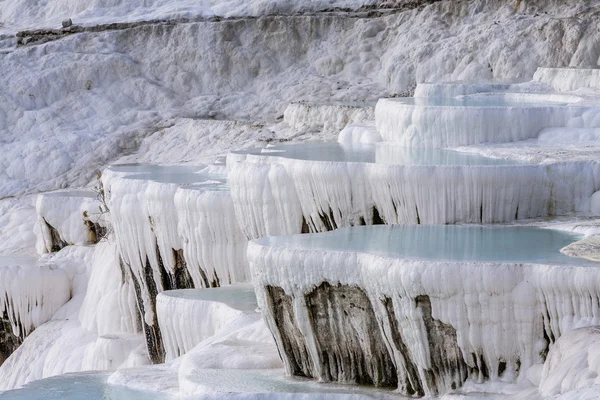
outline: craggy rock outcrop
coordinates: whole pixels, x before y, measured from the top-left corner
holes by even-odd
[[[374,311],[374,307],[366,293],[358,287],[324,282],[300,299],[295,299],[279,287],[272,286],[266,287],[268,312],[272,314],[275,325],[274,334],[283,351],[283,356],[293,375],[317,378],[324,381],[398,388],[402,394],[410,396],[436,395],[461,386],[468,376],[469,369],[463,360],[463,356],[457,342],[456,329],[432,317],[431,304],[429,296],[418,296],[415,300],[415,310],[425,328],[428,345],[426,359],[429,368],[419,370],[415,360],[423,356],[406,344],[411,338],[406,326],[399,323],[391,298],[386,298],[375,306],[388,317],[385,322],[380,322]],[[310,326],[301,331],[299,321],[294,311],[305,313]],[[398,364],[396,355],[400,355],[402,363]]]
[[[4,316],[0,319],[0,365],[2,365],[7,358],[21,345],[23,339],[13,333],[11,323],[6,312],[4,312]]]

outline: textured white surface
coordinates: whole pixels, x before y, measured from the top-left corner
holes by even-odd
[[[341,130],[351,124],[374,120],[374,102],[368,103],[344,104],[343,102],[335,103],[330,104],[324,103],[310,104],[312,103],[293,103],[287,106],[284,112],[284,121],[293,129],[300,131],[315,131],[336,132]]]
[[[234,320],[248,314],[257,316],[256,308],[257,308],[253,287],[248,285],[235,286],[220,288],[171,290],[160,293],[157,297],[157,316],[166,352],[166,362],[170,361],[186,353],[200,343],[226,327]]]
[[[385,223],[481,223],[508,222],[520,219],[577,213],[590,213],[591,195],[600,188],[600,165],[593,154],[580,162],[564,162],[546,165],[530,164],[506,165],[393,165],[352,162],[321,162],[286,158],[266,153],[262,155],[230,154],[228,158],[229,180],[236,213],[242,229],[250,238],[303,232],[303,219],[312,231],[324,231],[336,227],[360,224],[362,217],[366,223],[371,223],[374,206]],[[387,155],[384,145],[378,155],[381,160],[393,159],[393,147]]]
[[[52,241],[48,225],[56,230],[62,240],[69,245],[84,245],[93,243],[96,239],[86,222],[104,224],[101,205],[94,191],[68,191],[44,193],[38,195],[36,203],[36,210],[38,217],[37,225],[35,229],[37,236],[36,247],[39,255],[51,251]]]
[[[352,143],[374,143],[383,141],[381,137],[374,125],[366,124],[352,124],[345,127],[339,134],[338,138],[338,142],[347,144]]]
[[[27,192],[85,186],[97,170],[114,160],[137,150],[143,138],[184,118],[204,118],[262,120],[281,116],[290,101],[328,102],[366,100],[402,92],[415,83],[445,80],[510,79],[530,79],[538,66],[588,65],[597,62],[597,19],[593,18],[584,1],[528,3],[514,14],[514,4],[493,0],[473,2],[439,2],[423,8],[376,18],[352,18],[342,15],[307,17],[277,17],[237,21],[185,23],[141,26],[137,28],[71,35],[58,41],[18,49],[0,59],[2,95],[0,99],[0,150],[4,156],[0,165],[0,198]],[[99,8],[103,3],[42,2],[34,4],[13,0],[3,3],[1,23],[7,25],[30,18],[34,21],[69,17],[69,10],[86,13],[93,17],[135,15],[122,13],[124,9],[141,7],[141,3],[115,2],[111,7]],[[149,15],[161,7],[162,2],[147,3]],[[581,30],[581,20],[589,21],[589,29]],[[297,2],[286,2],[285,7],[298,8]],[[256,9],[261,14],[270,3]]]
[[[250,16],[285,13],[312,12],[339,7],[353,9],[366,5],[378,4],[376,0],[310,0],[299,2],[295,2],[287,0],[256,0],[252,1],[230,0],[221,1],[211,0],[203,0],[199,1],[185,0],[169,1],[161,0],[143,1],[139,0],[131,1],[116,1],[96,0],[83,4],[66,0],[62,0],[58,2],[45,0],[32,4],[14,0],[5,1],[4,7],[0,13],[0,22],[10,22],[7,28],[34,28],[47,27],[58,28],[64,19],[71,18],[75,24],[95,25],[104,23],[144,21],[156,19],[168,19],[210,17],[216,16],[229,17]]]
[[[200,183],[188,185],[165,181],[160,182],[149,176],[127,178],[133,174],[108,168],[104,173],[103,180],[118,248],[123,260],[131,269],[141,287],[141,297],[144,303],[145,323],[152,324],[154,313],[148,279],[152,279],[158,292],[165,290],[161,276],[161,267],[174,276],[176,266],[175,251],[182,249],[186,264],[186,269],[193,281],[194,286],[198,288],[238,282],[248,281],[247,262],[245,258],[246,240],[237,224],[229,191],[220,186],[216,186],[208,179],[205,185]],[[145,271],[147,260],[152,270],[150,278]],[[199,174],[197,180],[203,180]]]
[[[544,365],[539,392],[544,396],[549,396],[567,393],[571,390],[592,387],[600,384],[598,377],[600,370],[600,327],[595,326],[573,330],[561,337],[551,349]],[[571,398],[580,398],[575,395]]]
[[[34,329],[52,318],[55,312],[71,298],[71,279],[65,271],[52,264],[38,264],[31,260],[7,260],[0,257],[0,311],[9,317],[13,334],[24,338]]]
[[[594,68],[546,68],[542,67],[537,69],[533,77],[533,80],[549,85],[556,91],[572,91],[583,88],[597,91],[600,90],[600,85],[599,81],[600,75],[600,69]]]
[[[77,372],[89,370],[113,370],[119,367],[143,365],[149,363],[145,348],[144,337],[140,333],[139,320],[133,289],[121,274],[114,242],[106,239],[94,247],[84,246],[70,246],[51,256],[52,260],[66,270],[58,270],[67,278],[67,288],[62,287],[49,277],[45,277],[44,282],[59,291],[60,295],[71,299],[61,308],[52,312],[48,322],[40,325],[27,337],[23,343],[0,367],[0,390],[13,389],[31,381],[69,372]],[[27,287],[35,288],[36,284],[30,273],[27,277]],[[52,299],[47,294],[43,301],[47,302]]]
[[[306,338],[309,354],[317,351],[311,347],[312,333],[305,308],[304,295],[323,282],[357,286],[366,292],[380,321],[384,321],[388,318],[382,308],[376,306],[384,296],[392,299],[398,323],[402,328],[404,340],[418,367],[424,369],[429,367],[427,335],[414,299],[420,295],[430,296],[432,317],[456,329],[457,341],[463,355],[475,354],[484,360],[492,381],[499,380],[498,361],[506,361],[506,371],[502,376],[503,380],[525,382],[525,374],[518,374],[516,370],[526,371],[530,366],[541,363],[540,352],[546,345],[546,337],[556,339],[575,328],[600,324],[598,280],[600,276],[596,268],[581,266],[549,265],[525,263],[453,262],[412,260],[351,251],[334,251],[295,248],[278,245],[270,246],[254,240],[249,244],[248,255],[257,287],[277,286],[293,297],[297,325]],[[268,310],[265,290],[257,290],[258,304],[264,310]],[[271,331],[277,332],[272,314],[264,313]],[[465,364],[478,369],[471,357],[465,357]],[[384,323],[382,329],[391,329]]]
[[[462,96],[445,100],[423,98],[395,99],[382,99],[378,101],[375,112],[377,129],[384,140],[396,142],[406,146],[443,148],[469,145],[489,142],[493,143],[512,142],[536,137],[545,128],[567,126],[570,120],[580,117],[589,109],[576,103],[580,100],[566,95],[564,99],[553,97],[546,98],[543,94],[487,93]]]

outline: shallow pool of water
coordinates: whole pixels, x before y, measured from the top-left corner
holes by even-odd
[[[87,373],[68,374],[37,381],[31,383],[20,389],[8,391],[0,393],[0,400],[96,400],[165,400],[175,398],[168,395],[152,392],[148,392],[133,390],[125,387],[113,385],[106,383],[110,373],[102,373],[93,372]]]
[[[527,163],[513,160],[489,158],[480,155],[444,149],[403,147],[390,143],[360,144],[343,144],[335,142],[305,142],[307,143],[280,144],[272,145],[266,148],[254,148],[233,152],[237,154],[244,154],[279,157],[302,160],[338,162],[354,162],[375,163],[389,165],[417,165],[421,166],[442,165],[522,165]]]
[[[118,164],[110,167],[111,170],[124,173],[131,173],[126,175],[126,179],[150,180],[155,182],[170,183],[185,185],[193,185],[199,188],[206,188],[209,186],[216,186],[218,190],[223,188],[226,183],[226,176],[223,174],[215,173],[214,170],[210,172],[205,172],[206,165],[188,166],[190,165],[178,165],[168,166],[145,164]]]
[[[235,285],[218,288],[192,289],[186,289],[172,290],[161,293],[166,296],[195,300],[211,301],[223,303],[235,309],[242,311],[253,311],[258,307],[253,286],[249,285]]]
[[[562,254],[560,249],[582,238],[583,235],[563,231],[530,227],[496,227],[441,225],[394,226],[378,225],[346,228],[324,233],[261,238],[256,241],[262,245],[342,251],[352,251],[386,256],[403,259],[443,261],[487,262],[502,263],[535,263],[565,265],[589,265],[600,264]]]

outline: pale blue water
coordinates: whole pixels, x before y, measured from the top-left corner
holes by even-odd
[[[205,187],[211,185],[216,186],[214,190],[222,190],[225,188],[226,176],[218,174],[200,172],[207,166],[203,165],[192,166],[186,165],[178,165],[168,166],[145,164],[116,164],[109,168],[119,172],[132,173],[126,176],[127,179],[151,180],[156,182],[180,184],[183,185],[205,185]]]
[[[110,385],[106,382],[110,374],[104,373],[90,372],[92,373],[83,373],[63,375],[33,382],[20,389],[8,391],[0,393],[0,400],[119,400],[168,400],[175,398],[169,395],[133,390],[125,387]]]
[[[362,399],[404,399],[392,390],[382,390],[352,385],[323,384],[312,380],[286,377],[282,369],[260,370],[201,369],[196,371],[193,377],[189,377],[210,391],[206,396],[192,396],[185,399],[202,399],[208,397],[212,399],[237,399],[262,397],[261,393],[272,393],[270,400],[277,399],[280,393],[300,393],[313,394],[310,399],[324,399],[335,398],[339,394],[350,394]],[[110,373],[90,372],[64,375],[33,382],[20,389],[0,393],[0,400],[175,400],[181,397],[159,393],[134,390],[106,383]]]
[[[193,289],[187,289],[171,290],[163,292],[162,295],[193,300],[198,300],[213,301],[223,303],[235,309],[242,311],[253,311],[258,307],[256,297],[253,286],[249,285],[234,285],[217,288]]]
[[[512,263],[536,263],[562,265],[592,265],[600,267],[600,263],[596,263],[562,254],[560,249],[582,238],[583,235],[563,231],[530,227],[497,227],[441,225],[393,226],[377,225],[344,228],[324,233],[261,238],[256,241],[264,245],[344,251],[354,251],[405,259],[419,260]]]
[[[391,143],[359,144],[348,145],[335,142],[308,142],[294,144],[286,143],[278,144],[264,148],[247,149],[233,152],[239,154],[249,154],[280,157],[303,160],[339,162],[356,162],[375,163],[389,165],[419,165],[423,166],[434,165],[522,165],[527,163],[513,160],[497,159],[485,157],[475,154],[460,152],[444,149],[402,147]]]
[[[132,163],[130,164],[116,164],[109,167],[111,170],[128,173],[148,173],[167,174],[188,173],[192,173],[200,171],[206,166],[204,165],[198,165],[194,166],[188,165],[176,165],[166,166],[151,164],[142,164]]]

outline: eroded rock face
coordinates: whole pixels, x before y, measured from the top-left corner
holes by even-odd
[[[316,373],[314,368],[312,359],[309,356],[305,338],[298,327],[294,312],[293,301],[292,297],[286,294],[282,288],[271,286],[266,287],[267,296],[267,300],[270,313],[274,316],[277,330],[279,334],[279,351],[284,353],[283,355],[287,361],[286,365],[291,374],[297,376],[312,377],[316,377]]]
[[[424,396],[423,384],[419,372],[418,367],[411,358],[406,344],[400,329],[400,327],[396,318],[392,300],[391,298],[387,297],[382,301],[387,314],[387,323],[389,324],[391,333],[391,339],[400,356],[399,360],[397,359],[398,365],[397,369],[398,375],[398,388],[400,392],[411,396],[415,395]]]
[[[45,225],[49,232],[50,243],[49,244],[50,252],[57,252],[68,245],[61,237],[58,231],[44,220]]]
[[[333,286],[325,282],[305,296],[308,313],[316,344],[321,379],[327,381],[389,387],[397,387],[397,375],[396,368],[387,350],[372,306],[365,292],[357,287],[341,285]]]
[[[4,314],[0,320],[0,365],[2,365],[7,358],[21,345],[23,339],[15,335],[14,335],[11,324],[8,318],[8,316],[5,311]]]
[[[450,389],[454,390],[461,386],[466,379],[468,374],[468,367],[464,361],[462,353],[458,345],[456,332],[455,328],[432,317],[431,302],[429,296],[421,295],[416,298],[416,307],[421,311],[427,334],[427,342],[429,346],[429,355],[431,367],[424,370],[425,382],[429,392],[433,394],[438,394],[446,392]]]
[[[141,315],[145,315],[145,307],[152,307],[152,319],[151,323],[142,318],[142,324],[150,360],[154,363],[164,363],[166,354],[156,314],[156,297],[159,292],[155,280],[155,272],[152,267],[150,261],[147,257],[144,266],[144,279],[140,280],[132,271],[130,266],[126,265],[121,259],[121,268],[127,278],[133,282],[135,289],[138,305]],[[172,255],[175,260],[175,268],[171,273],[165,269],[162,258],[157,246],[156,250],[159,267],[159,274],[163,290],[186,289],[190,289],[194,288],[194,283],[190,276],[186,267],[186,263],[182,250],[173,250]],[[144,302],[143,292],[147,292],[150,297],[150,302]]]
[[[414,301],[415,310],[411,310],[412,318],[418,315],[417,322],[399,314],[403,311],[395,309],[392,299],[387,297],[375,305],[363,289],[353,286],[324,282],[301,298],[296,298],[288,294],[280,287],[266,286],[268,308],[275,324],[275,336],[280,351],[291,375],[318,378],[322,381],[396,388],[404,395],[411,396],[437,395],[459,388],[467,378],[470,372],[478,373],[466,365],[457,341],[456,329],[432,317],[431,303],[428,296],[418,296]],[[411,339],[409,331],[415,323],[425,328],[427,343],[418,343]]]

